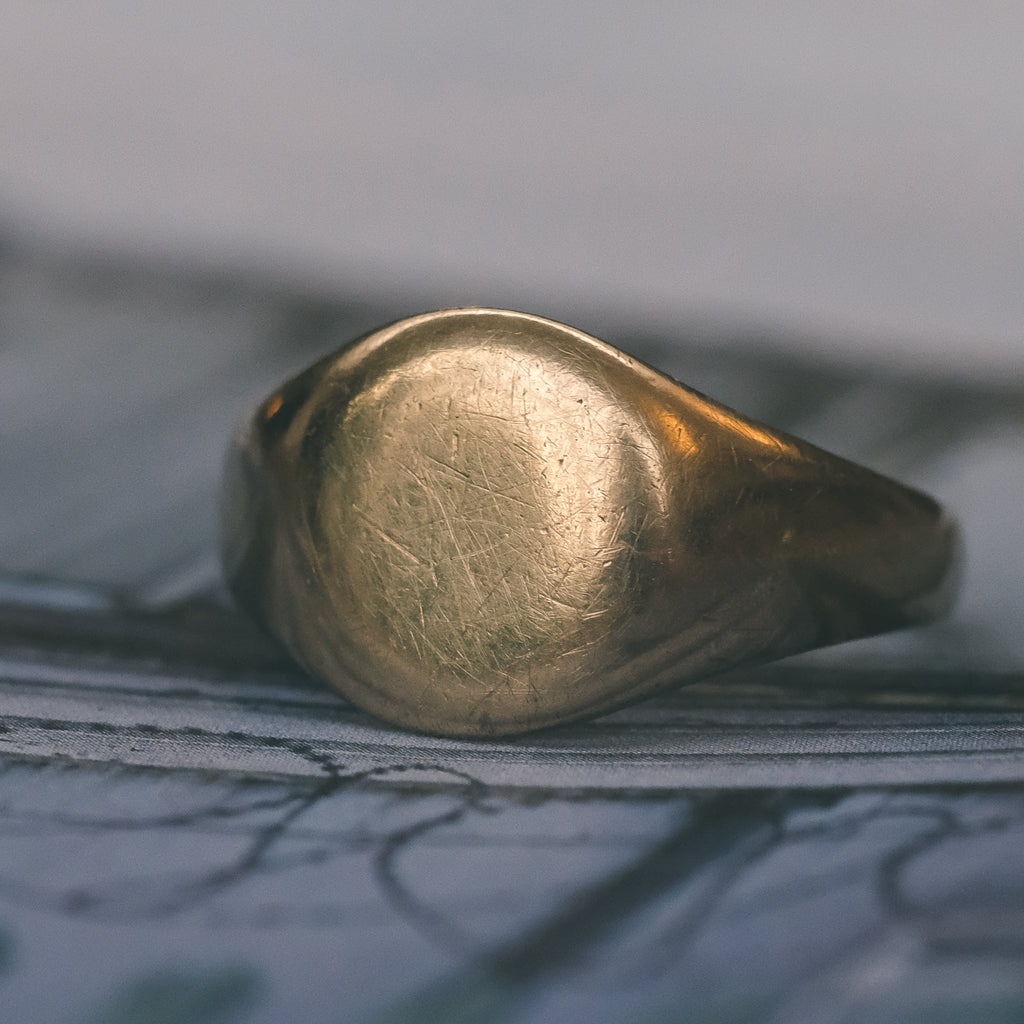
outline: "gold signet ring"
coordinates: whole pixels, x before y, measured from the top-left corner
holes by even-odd
[[[331,354],[272,393],[235,441],[229,457],[223,512],[224,560],[233,594],[313,673],[331,682],[355,704],[392,723],[421,732],[464,737],[513,734],[595,715],[722,670],[929,620],[950,606],[959,544],[955,522],[929,497],[734,412],[585,333],[535,315],[477,308],[427,313],[386,326]]]

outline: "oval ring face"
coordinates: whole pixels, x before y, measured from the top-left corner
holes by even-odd
[[[729,410],[580,331],[532,315],[473,308],[425,314],[385,327],[326,358],[278,389],[259,409],[229,459],[223,517],[225,566],[234,592],[306,666],[362,707],[395,724],[440,735],[476,736],[523,732],[611,710],[667,687],[732,667],[931,619],[953,600],[959,544],[956,525],[931,498]]]
[[[374,360],[359,390],[332,425],[319,457],[323,467],[311,527],[321,559],[321,576],[351,647],[375,651],[375,664],[357,672],[401,677],[402,698],[417,710],[463,708],[484,721],[546,710],[578,698],[571,683],[584,669],[597,670],[608,643],[636,611],[653,525],[660,515],[658,452],[642,422],[618,397],[596,366],[542,338],[492,323],[489,343],[481,346],[478,326],[467,319],[424,348],[406,346]]]

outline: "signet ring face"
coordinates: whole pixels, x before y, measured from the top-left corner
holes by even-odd
[[[928,620],[946,611],[952,601],[959,547],[956,524],[930,497],[747,418],[577,330],[533,315],[492,309],[457,309],[424,314],[379,329],[322,360],[272,393],[240,432],[229,454],[222,519],[225,570],[234,595],[312,672],[333,684],[357,705],[398,726],[433,734],[470,737],[514,734],[592,716],[723,670]]]

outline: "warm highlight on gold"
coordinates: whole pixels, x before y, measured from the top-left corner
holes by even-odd
[[[605,711],[666,687],[745,662],[761,660],[930,617],[948,603],[956,530],[931,499],[734,413],[579,331],[530,315],[472,308],[427,314],[386,327],[322,361],[272,395],[233,450],[225,506],[225,559],[233,589],[306,666],[378,716],[412,729],[453,736],[517,733]]]

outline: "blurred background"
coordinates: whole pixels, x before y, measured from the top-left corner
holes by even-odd
[[[674,3],[388,2],[377,4],[83,0],[73,3],[8,0],[0,43],[0,216],[53,242],[268,276],[333,293],[414,294],[440,302],[501,304],[665,326],[712,324],[733,333],[770,330],[792,347],[837,360],[883,361],[926,373],[948,368],[972,377],[1024,380],[1024,56],[1024,10],[1019,3],[891,2]]]
[[[5,0],[0,35],[0,977],[5,1022],[195,1023],[308,1021],[719,1024],[1008,1024],[1024,1019],[1024,54],[1024,6],[1018,2],[536,2],[275,3],[270,0]],[[739,410],[933,493],[962,520],[967,550],[962,601],[949,620],[702,683],[594,722],[496,744],[431,740],[387,728],[301,674],[226,601],[217,556],[217,500],[222,457],[235,423],[278,382],[340,343],[391,318],[458,304],[512,306],[568,322],[630,351]]]
[[[1024,658],[1021,410],[1024,379],[1024,7],[1016,3],[637,3],[447,3],[315,4],[8,0],[0,42],[0,371],[7,493],[0,521],[2,564],[15,573],[126,586],[145,578],[149,597],[171,598],[215,581],[216,485],[224,443],[242,412],[280,379],[330,347],[387,319],[445,305],[478,304],[527,309],[572,323],[638,353],[723,401],[935,492],[965,520],[971,561],[961,616],[977,637],[970,658],[1007,648]],[[960,634],[948,646],[963,659]]]

